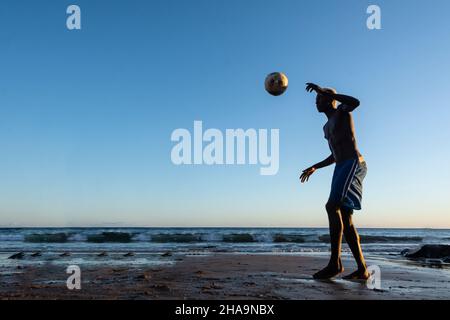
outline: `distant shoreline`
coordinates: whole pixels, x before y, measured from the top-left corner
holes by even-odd
[[[262,226],[264,227],[253,226],[249,227],[245,226],[233,226],[229,227],[225,226],[178,226],[0,226],[0,230],[5,229],[328,229],[328,226],[316,226],[318,227],[310,226],[305,227],[299,226],[288,227],[284,226]],[[381,229],[390,230],[450,230],[450,227],[446,228],[415,227],[358,227],[359,230],[379,230]]]

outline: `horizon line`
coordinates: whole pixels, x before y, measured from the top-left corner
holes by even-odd
[[[146,228],[161,229],[165,228],[169,229],[219,229],[217,228],[226,229],[301,229],[328,229],[328,226],[259,226],[131,226],[110,226],[106,225],[100,226],[4,226],[0,225],[0,229],[68,229],[72,228],[89,229],[99,228],[112,229],[128,228],[132,229],[142,229]],[[384,227],[380,226],[374,227],[362,226],[357,228],[359,229],[411,229],[422,230],[426,229],[431,230],[450,230],[450,227]]]

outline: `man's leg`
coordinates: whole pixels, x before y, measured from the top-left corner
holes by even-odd
[[[352,218],[353,210],[342,206],[341,210],[341,214],[344,230],[343,232],[347,243],[350,248],[358,267],[357,271],[356,271],[349,275],[344,277],[344,279],[359,279],[366,280],[369,276],[360,243],[360,238],[356,229],[353,223]]]
[[[316,279],[328,279],[333,277],[344,271],[343,269],[340,257],[341,250],[341,246],[343,231],[343,224],[339,206],[329,201],[326,205],[326,209],[328,214],[331,249],[331,255],[329,263],[326,267],[312,276]]]

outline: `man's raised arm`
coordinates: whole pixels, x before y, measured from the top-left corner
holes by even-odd
[[[353,97],[345,95],[337,94],[335,94],[333,98],[342,104],[339,106],[339,110],[340,109],[347,112],[351,112],[357,108],[360,104],[360,101],[357,99]]]
[[[319,86],[315,84],[311,83],[307,83],[307,91],[310,92],[313,90],[317,93],[329,98],[337,101],[341,103],[339,107],[339,109],[347,112],[351,112],[357,108],[360,104],[359,100],[351,96],[341,94],[337,94],[332,92],[328,90],[325,90]]]

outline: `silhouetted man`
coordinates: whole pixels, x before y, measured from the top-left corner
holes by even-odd
[[[359,106],[360,102],[356,98],[336,93],[335,89],[324,88],[312,83],[307,83],[306,92],[317,92],[316,104],[318,111],[325,114],[328,120],[323,129],[332,154],[324,160],[304,170],[299,178],[304,184],[316,170],[336,163],[332,180],[330,196],[325,206],[328,214],[331,246],[331,255],[329,263],[325,268],[314,274],[314,279],[328,279],[336,276],[344,271],[340,256],[341,250],[342,235],[344,235],[358,266],[356,271],[343,278],[346,279],[365,279],[369,277],[360,244],[358,233],[352,221],[353,210],[361,210],[362,184],[367,171],[366,163],[358,150],[355,138],[353,121],[351,112]],[[340,106],[336,106],[336,101],[340,102]]]

